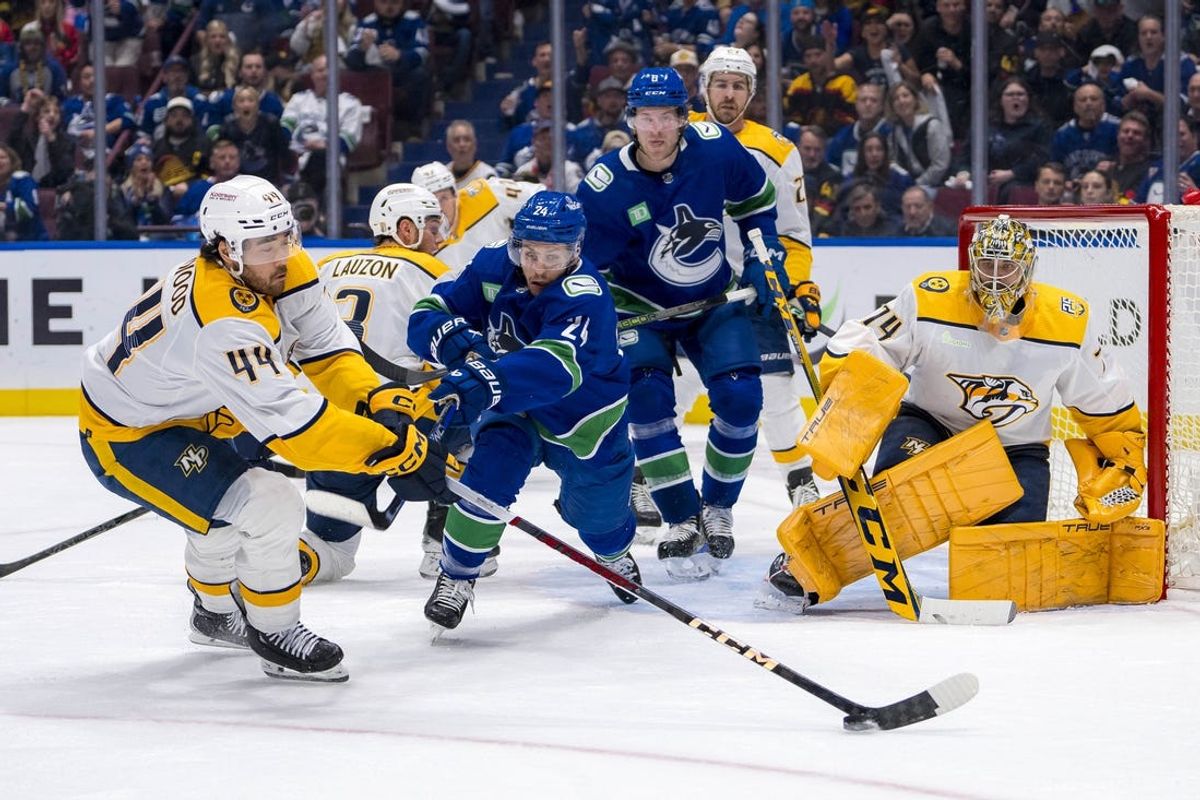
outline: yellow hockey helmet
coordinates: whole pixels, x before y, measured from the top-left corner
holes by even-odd
[[[970,286],[973,296],[991,320],[998,321],[1008,318],[1031,284],[1036,258],[1036,250],[1029,227],[1024,223],[1003,214],[977,226],[968,251],[971,275]]]

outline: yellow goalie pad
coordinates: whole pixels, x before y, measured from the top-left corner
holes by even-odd
[[[996,513],[1021,497],[1023,492],[991,423],[984,421],[875,476],[871,482],[891,542],[902,559],[926,551],[946,541],[953,527],[973,524]],[[831,600],[845,586],[873,572],[844,495],[840,492],[794,510],[780,526],[776,534],[784,550],[791,556],[788,569],[808,592],[815,592],[822,603]]]
[[[1165,564],[1165,529],[1162,520],[1129,517],[1110,523],[1094,523],[1082,519],[955,528],[950,535],[949,562],[949,592],[952,599],[1011,599],[1022,612],[1103,603],[1139,604],[1158,601],[1162,593]]]
[[[867,459],[889,423],[895,416],[909,384],[900,372],[866,352],[855,350],[846,357],[798,439],[797,446],[803,453],[813,456],[813,472],[828,481],[838,476],[853,476]]]

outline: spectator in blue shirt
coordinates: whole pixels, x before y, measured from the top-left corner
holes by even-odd
[[[263,113],[279,118],[283,115],[283,104],[278,94],[270,90],[264,57],[261,53],[251,52],[242,55],[239,67],[237,86],[210,94],[206,125],[211,136],[215,128],[219,128],[234,109],[234,95],[237,89],[246,86],[256,89],[259,94],[259,110]]]
[[[188,83],[189,77],[189,65],[185,59],[177,55],[168,57],[164,63],[162,71],[164,82],[164,87],[146,99],[144,103],[139,128],[146,138],[154,138],[157,130],[165,121],[168,102],[175,97],[185,97],[190,100],[196,120],[204,120],[208,115],[208,102],[198,88]]]
[[[1164,61],[1165,42],[1162,19],[1154,15],[1145,15],[1138,21],[1138,40],[1140,55],[1126,61],[1122,69],[1121,76],[1127,90],[1121,102],[1124,110],[1139,110],[1153,120],[1160,119],[1164,100]],[[1180,57],[1180,87],[1186,87],[1191,77],[1196,71],[1195,63],[1185,54]]]
[[[95,75],[95,67],[87,63],[77,71],[74,85],[77,91],[63,102],[62,112],[67,132],[83,151],[86,158],[92,158],[95,150],[94,138],[96,123],[96,116],[92,103]],[[108,148],[115,146],[118,135],[124,130],[131,130],[137,127],[132,112],[122,95],[107,92],[105,99],[105,129]]]
[[[526,80],[502,99],[500,106],[501,121],[510,128],[527,121],[534,104],[540,86],[551,80],[552,45],[548,42],[541,42],[536,46],[530,63],[534,70],[534,75]]]
[[[405,0],[375,0],[375,12],[365,17],[357,30],[346,56],[347,68],[360,71],[372,67],[384,67],[391,72],[394,88],[403,91],[406,99],[396,107],[397,118],[404,124],[397,127],[397,139],[419,136],[422,124],[428,115],[431,103],[431,75],[427,65],[429,57],[429,33],[425,21],[417,11],[405,9]]]
[[[703,61],[710,52],[721,33],[721,23],[716,10],[709,0],[679,0],[668,8],[665,17],[665,31],[655,49],[656,56],[661,59],[675,48],[665,51],[664,46],[693,46],[699,61]]]
[[[105,41],[105,63],[109,66],[128,66],[135,65],[140,54],[142,44],[143,22],[139,7],[129,0],[106,0],[104,17],[102,21]],[[90,4],[87,4],[76,16],[74,24],[81,34],[87,38],[91,38]]]
[[[1103,161],[1109,160],[1116,154],[1117,142],[1118,120],[1104,111],[1104,94],[1100,86],[1092,82],[1086,82],[1075,90],[1073,98],[1074,118],[1061,126],[1053,136],[1050,151],[1050,159],[1066,168],[1068,180],[1076,180],[1085,172],[1095,168]]]
[[[210,21],[215,19],[224,22],[242,51],[254,49],[265,51],[272,46],[275,38],[281,30],[286,13],[280,4],[267,0],[201,0],[195,29],[204,30]]]
[[[626,94],[625,88],[618,79],[610,77],[600,82],[594,96],[594,107],[592,115],[575,127],[568,139],[568,159],[584,165],[592,151],[598,151],[602,146],[604,138],[610,131],[617,130],[630,133],[629,129],[625,122]]]
[[[6,144],[0,144],[0,196],[3,200],[3,206],[0,210],[0,238],[9,241],[45,240],[49,238],[41,218],[37,197],[37,185],[28,172],[22,171],[20,159],[12,148]]]

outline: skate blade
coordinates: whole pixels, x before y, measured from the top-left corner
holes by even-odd
[[[264,673],[271,678],[301,682],[336,683],[349,681],[349,673],[343,665],[339,664],[327,670],[315,672],[299,672],[263,659],[259,661]]]
[[[436,579],[440,572],[440,552],[437,557],[432,559],[427,558],[423,560],[418,569],[420,577],[431,580]]]
[[[490,556],[482,563],[478,577],[480,578],[489,577],[498,571],[498,562],[497,558],[493,556]]]
[[[753,599],[753,607],[763,610],[778,611],[802,616],[810,604],[807,596],[797,597],[785,594],[768,583],[764,582]]]
[[[246,650],[250,649],[248,643],[235,643],[225,640],[207,636],[196,631],[191,631],[188,637],[190,641],[196,644],[204,646],[241,650]]]
[[[430,621],[429,626],[430,644],[437,644],[444,633],[451,629],[436,623]]]
[[[677,581],[694,581],[705,580],[713,575],[712,560],[706,553],[696,553],[691,556],[683,557],[665,558],[660,560],[669,577]]]

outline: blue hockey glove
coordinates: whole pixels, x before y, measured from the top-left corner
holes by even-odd
[[[454,317],[445,322],[435,331],[430,343],[431,354],[434,360],[452,370],[460,368],[473,352],[477,357],[495,360],[497,356],[488,345],[484,335],[473,329],[463,317]]]
[[[821,323],[821,296],[819,287],[815,282],[805,280],[799,283],[795,289],[789,304],[805,341],[811,341],[819,331]]]
[[[478,420],[484,411],[493,407],[501,400],[503,389],[499,376],[490,365],[478,360],[470,360],[441,379],[439,384],[429,396],[439,407],[446,401],[453,398],[457,407],[445,422],[448,427],[469,426]]]
[[[749,253],[745,259],[741,282],[741,286],[753,286],[757,292],[756,303],[756,308],[759,314],[769,317],[775,314],[774,298],[770,290],[766,277],[766,267],[755,257]],[[776,253],[772,252],[772,265],[785,297],[791,297],[791,289],[787,274],[782,261]]]

